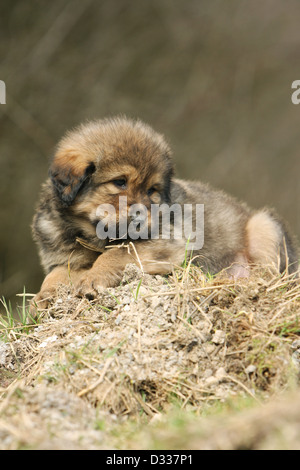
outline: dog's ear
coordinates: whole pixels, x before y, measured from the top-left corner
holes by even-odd
[[[67,206],[71,205],[80,190],[88,181],[95,170],[95,165],[93,161],[79,154],[76,150],[70,149],[68,150],[64,149],[57,152],[55,155],[50,168],[50,176],[56,192],[62,203]]]

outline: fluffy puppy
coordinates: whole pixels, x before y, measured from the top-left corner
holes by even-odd
[[[33,237],[37,243],[41,260],[46,276],[40,291],[31,302],[33,307],[44,308],[60,283],[67,284],[71,281],[80,294],[91,298],[104,288],[117,285],[127,263],[134,262],[151,274],[169,273],[174,265],[180,265],[185,258],[190,236],[183,230],[178,234],[178,223],[173,211],[170,217],[170,238],[163,235],[165,224],[162,217],[169,208],[190,208],[188,219],[201,235],[203,243],[193,245],[192,256],[205,272],[216,273],[226,268],[232,277],[247,276],[251,264],[274,264],[282,271],[296,272],[298,268],[296,248],[282,221],[273,213],[267,210],[256,212],[222,192],[214,190],[205,184],[174,179],[170,149],[163,137],[146,124],[125,118],[115,118],[86,123],[68,133],[59,143],[50,167],[50,175],[43,186],[40,200],[33,221]],[[150,213],[153,207],[161,208],[156,236],[152,236],[153,221]],[[135,226],[145,227],[140,237],[132,235],[129,230],[131,222]],[[204,205],[204,224],[197,225],[197,208]]]

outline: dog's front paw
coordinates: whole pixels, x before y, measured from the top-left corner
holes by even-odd
[[[55,289],[54,288],[52,289],[42,290],[33,297],[30,302],[29,307],[29,321],[36,319],[42,311],[46,310],[49,306],[51,301],[53,298],[55,293]]]
[[[78,296],[88,298],[90,301],[97,297],[98,294],[105,289],[108,285],[104,277],[96,273],[86,271],[86,273],[80,276],[77,280],[75,284],[75,288]]]
[[[78,277],[75,283],[75,287],[78,296],[82,297],[86,297],[90,300],[95,298],[105,289],[109,287],[113,287],[117,286],[121,279],[122,275],[122,271],[105,271],[98,269],[93,269],[93,268],[88,271],[86,271]]]

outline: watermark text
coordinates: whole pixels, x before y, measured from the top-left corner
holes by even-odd
[[[150,239],[183,240],[188,241],[188,250],[198,250],[202,248],[204,243],[204,204],[174,204],[170,205],[166,204],[153,204],[148,208],[142,204],[134,204],[127,206],[127,196],[119,196],[119,207],[109,204],[102,204],[97,207],[96,214],[98,222],[96,228],[97,237],[102,240],[108,239],[113,240],[119,239],[144,240]]]
[[[291,97],[291,100],[293,104],[298,105],[300,102],[300,80],[296,80],[294,81],[293,82],[291,88],[296,90],[292,93]]]
[[[6,104],[6,86],[4,81],[0,80],[0,104]]]

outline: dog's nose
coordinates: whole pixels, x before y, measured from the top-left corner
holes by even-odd
[[[136,205],[132,205],[129,209],[129,218],[130,220],[134,225],[143,224],[147,221],[148,213],[147,208],[144,206],[140,204],[134,204]]]
[[[141,226],[145,223],[146,219],[145,217],[137,216],[135,217],[130,217],[131,223],[136,226],[141,225]]]
[[[137,225],[139,224],[143,224],[147,219],[147,214],[131,214],[133,215],[129,215],[130,221]]]

